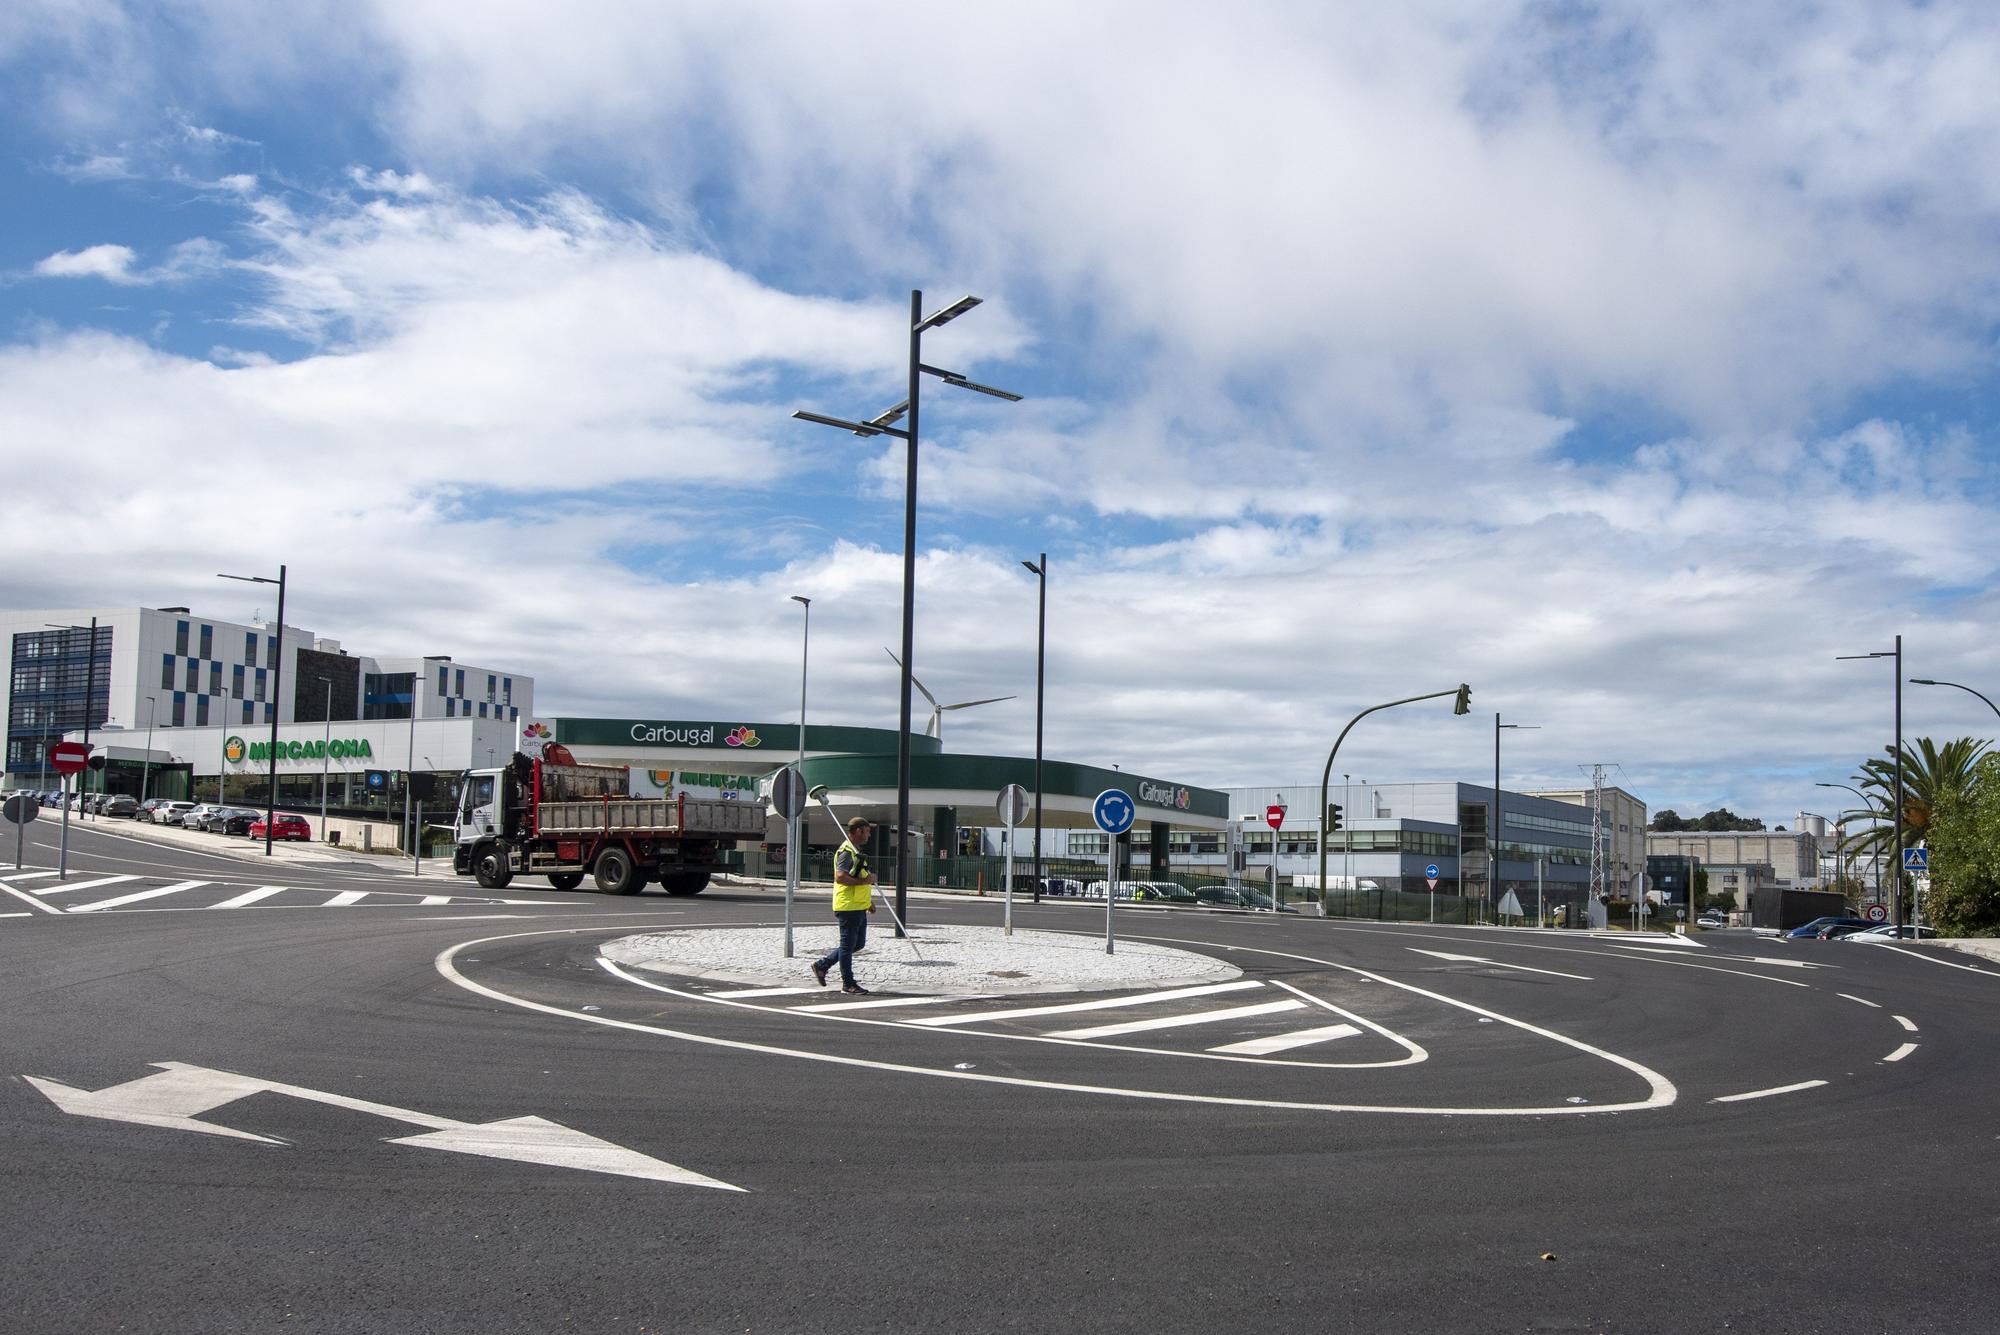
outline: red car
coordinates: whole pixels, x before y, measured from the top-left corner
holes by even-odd
[[[269,836],[275,840],[285,840],[310,841],[312,837],[311,828],[307,820],[300,815],[280,813],[276,817]],[[249,826],[248,837],[253,840],[263,840],[266,836],[266,822],[262,817]]]

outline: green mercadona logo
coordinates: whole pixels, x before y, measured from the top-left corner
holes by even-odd
[[[279,760],[372,759],[372,749],[367,739],[338,739],[280,741],[277,745],[277,756]],[[246,760],[254,762],[268,762],[271,756],[271,745],[267,742],[245,742],[240,737],[232,736],[225,740],[223,755],[229,764],[239,764]]]

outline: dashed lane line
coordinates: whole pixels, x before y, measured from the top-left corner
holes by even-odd
[[[1900,1015],[1893,1015],[1892,1018],[1908,1032],[1917,1032],[1919,1028],[1917,1024],[1905,1017]]]
[[[1209,1010],[1078,1029],[1053,1031],[1051,1037],[1085,1040],[1234,1020],[1295,1010],[1306,1009],[1303,1002],[1289,998],[1277,1001],[1216,1010]]]
[[[1719,1103],[1729,1103],[1753,1100],[1816,1088],[1828,1084],[1824,1079],[1816,1079],[1782,1086],[1715,1098],[1710,1102]]]
[[[1850,1000],[1871,1008],[1880,1009],[1883,1007],[1878,1003],[1852,994],[1836,993],[1839,997]]]
[[[70,906],[68,911],[72,913],[97,912],[178,893],[210,884],[206,881],[187,881],[85,904]]]
[[[1917,1050],[1919,1045],[1912,1043],[1906,1043],[1881,1060],[1888,1062],[1895,1062],[1903,1059]]]

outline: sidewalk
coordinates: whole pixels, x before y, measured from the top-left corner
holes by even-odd
[[[1925,943],[1938,945],[1962,952],[1976,955],[1989,960],[2000,961],[2000,939],[1988,938],[1934,938],[1931,942]]]
[[[118,817],[92,817],[80,820],[75,812],[71,813],[72,830],[83,829],[212,854],[264,861],[282,861],[301,865],[365,867],[390,874],[409,869],[409,857],[370,855],[303,842],[272,841],[270,859],[265,859],[264,840],[238,836],[230,837]],[[59,811],[52,816],[44,815],[41,820],[61,820]],[[443,859],[448,872],[450,859]]]
[[[856,979],[875,993],[912,995],[1010,995],[1127,989],[1165,989],[1229,981],[1242,975],[1237,966],[1193,952],[1139,942],[1117,941],[1114,954],[1106,954],[1103,934],[1081,935],[1019,928],[1009,937],[998,927],[917,925],[909,938],[895,938],[893,924],[884,913],[870,924],[869,944],[855,960]],[[837,946],[838,927],[815,914],[809,924],[794,924],[794,957],[783,956],[783,927],[694,929],[637,935],[608,942],[600,952],[614,963],[685,979],[692,978],[750,986],[816,988],[809,963]],[[828,992],[839,994],[838,968],[828,977]]]

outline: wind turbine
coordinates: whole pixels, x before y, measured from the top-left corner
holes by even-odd
[[[926,728],[926,735],[941,741],[941,722],[943,712],[1014,699],[1013,695],[948,704],[940,704],[934,695],[911,673],[911,683],[932,706],[932,713]],[[885,648],[885,652],[901,667],[901,661],[894,652]]]

